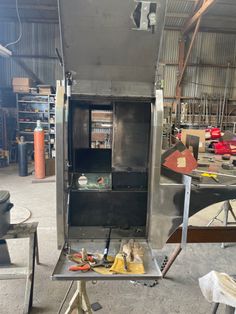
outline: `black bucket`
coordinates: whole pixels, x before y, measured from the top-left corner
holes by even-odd
[[[0,238],[4,236],[7,232],[9,228],[10,224],[10,210],[13,206],[12,202],[11,204],[10,201],[10,193],[7,191],[0,191]]]

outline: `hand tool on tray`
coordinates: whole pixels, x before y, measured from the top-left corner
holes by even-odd
[[[109,231],[107,238],[105,247],[103,257],[101,261],[99,261],[92,266],[92,267],[96,267],[103,266],[107,268],[111,266],[113,263],[114,262],[110,262],[107,257],[108,257],[108,254],[110,245],[111,233],[112,229],[110,226]]]
[[[124,262],[124,270],[128,271],[128,267],[127,258],[127,254],[126,253],[122,253],[122,255]]]
[[[206,173],[202,173],[201,176],[206,177],[212,178],[215,182],[219,183],[219,182],[217,174],[208,173],[204,172]]]

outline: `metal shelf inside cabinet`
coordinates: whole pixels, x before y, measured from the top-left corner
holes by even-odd
[[[27,140],[24,142],[31,144],[35,143],[33,142],[35,141],[27,141]],[[43,141],[46,143],[48,143],[48,140]]]
[[[19,103],[28,103],[41,104],[48,104],[48,102],[47,102],[43,101],[45,102],[39,101],[26,101],[28,100],[24,101],[22,100],[18,100]]]
[[[47,110],[46,112],[41,112],[27,111],[18,111],[18,113],[31,114],[48,114]]]
[[[38,122],[36,121],[19,121],[20,124],[31,124],[29,123],[33,124],[36,124]],[[41,120],[41,124],[48,124],[48,122],[42,122]]]
[[[34,132],[32,131],[21,131],[21,130],[18,132],[26,134],[34,134]],[[43,132],[47,135],[50,133],[47,132]]]

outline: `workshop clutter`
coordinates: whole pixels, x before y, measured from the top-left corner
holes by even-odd
[[[222,131],[218,128],[212,127],[214,128],[208,128],[204,130],[186,129],[184,129],[176,135],[176,138],[186,144],[186,137],[189,135],[199,136],[199,152],[211,152],[215,154],[223,155],[225,154],[236,155],[236,136],[233,132],[229,131],[225,131],[225,132]]]
[[[225,155],[224,154],[236,155],[236,135],[233,133],[227,130],[219,140],[219,142],[213,144],[215,152],[215,154]]]
[[[29,93],[34,94],[49,95],[53,93],[55,91],[53,87],[49,85],[36,85],[38,86],[34,87],[33,81],[31,78],[27,77],[13,77],[12,82],[13,93]]]
[[[195,159],[193,155],[189,149],[181,142],[178,142],[176,145],[162,154],[162,166],[163,166],[169,169],[178,173],[184,174],[188,174],[189,173],[193,170],[197,168],[198,164],[197,163],[197,159]],[[199,141],[198,140],[197,146],[199,145]]]
[[[80,271],[85,272],[90,271],[94,271],[100,274],[106,275],[119,274],[144,274],[145,272],[143,261],[144,255],[145,253],[143,248],[140,243],[135,241],[132,239],[126,243],[122,242],[120,249],[116,256],[111,256],[107,254],[95,253],[88,253],[84,248],[79,252],[68,255],[68,258],[73,264],[69,266],[69,271]]]

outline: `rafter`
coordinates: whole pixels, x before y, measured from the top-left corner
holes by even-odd
[[[19,4],[19,8],[21,9],[32,10],[42,10],[57,11],[57,6],[55,5],[43,5],[35,4],[31,3],[33,4]],[[16,7],[14,3],[4,3],[0,2],[0,8],[3,9],[15,9],[15,7]]]
[[[186,22],[184,27],[182,31],[184,35],[185,34],[188,33],[196,23],[207,11],[214,3],[215,5],[216,0],[205,0],[201,7],[197,10],[193,16],[189,18],[190,19]]]

